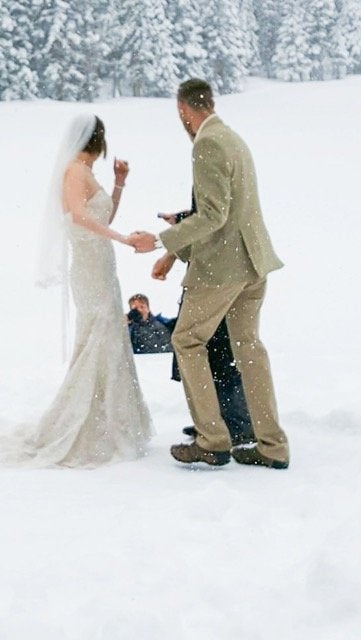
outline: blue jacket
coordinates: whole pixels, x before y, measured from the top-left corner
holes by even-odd
[[[129,313],[128,317],[130,320],[129,328],[130,336],[134,353],[142,354],[172,352],[173,350],[171,343],[171,333],[175,323],[175,319],[168,319],[159,314],[155,316],[150,313],[147,320],[143,320],[140,315]]]

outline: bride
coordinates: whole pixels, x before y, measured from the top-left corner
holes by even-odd
[[[44,222],[43,247],[41,253],[39,283],[45,286],[60,281],[67,289],[67,248],[70,243],[72,257],[70,273],[70,282],[76,309],[76,337],[70,365],[62,385],[52,404],[41,419],[35,430],[25,433],[15,448],[18,461],[37,466],[94,467],[122,460],[134,459],[144,453],[145,445],[151,434],[151,420],[140,390],[127,328],[125,323],[114,253],[111,240],[128,244],[127,238],[109,227],[115,216],[128,171],[127,162],[114,160],[115,183],[111,198],[97,182],[92,171],[93,164],[101,154],[106,155],[105,127],[99,117],[85,114],[74,119],[64,140],[56,163]]]

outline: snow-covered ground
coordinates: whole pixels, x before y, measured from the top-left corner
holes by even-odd
[[[202,468],[194,472],[173,462],[168,453],[169,444],[181,441],[180,428],[190,421],[180,384],[170,381],[170,355],[136,356],[137,367],[157,432],[145,459],[93,471],[0,469],[0,640],[304,640],[359,640],[361,631],[360,594],[360,481],[361,359],[359,275],[360,219],[359,190],[361,133],[360,110],[361,76],[335,82],[291,85],[256,79],[249,80],[245,94],[217,99],[217,112],[244,137],[252,149],[256,163],[265,217],[276,247],[287,268],[270,276],[268,297],[262,315],[262,335],[270,353],[282,421],[291,441],[292,463],[287,472],[242,467],[234,463],[217,470]],[[2,163],[0,258],[0,422],[35,422],[52,398],[65,371],[60,359],[60,292],[36,290],[33,283],[38,227],[54,151],[69,115],[83,109],[97,112],[107,123],[109,162],[97,162],[97,179],[106,186],[112,185],[111,159],[114,154],[129,160],[131,171],[115,227],[124,232],[139,229],[160,230],[162,226],[155,213],[185,208],[189,205],[191,184],[190,144],[178,120],[173,99],[122,99],[89,106],[46,102],[0,104],[0,132]],[[132,293],[142,291],[150,296],[152,311],[175,316],[184,266],[178,264],[165,283],[152,281],[149,274],[155,255],[137,256],[126,247],[117,246],[118,270],[125,302]]]

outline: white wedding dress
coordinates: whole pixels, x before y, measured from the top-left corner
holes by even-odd
[[[122,306],[120,290],[116,272],[115,256],[111,240],[95,234],[72,222],[71,214],[66,214],[65,223],[72,250],[72,260],[70,279],[77,315],[76,335],[73,356],[64,381],[55,399],[34,430],[22,429],[14,437],[11,447],[2,447],[1,460],[10,464],[16,462],[38,467],[60,466],[93,468],[108,463],[133,459],[144,454],[146,443],[152,432],[151,419],[140,389],[127,327]],[[112,209],[112,199],[100,188],[87,203],[87,214],[101,224],[107,225]]]

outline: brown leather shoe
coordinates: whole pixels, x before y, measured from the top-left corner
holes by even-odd
[[[257,446],[252,448],[236,448],[232,449],[231,454],[235,461],[241,464],[251,465],[264,466],[276,469],[287,469],[289,465],[289,461],[281,461],[270,459],[266,457],[258,451]]]
[[[211,451],[203,449],[195,442],[188,445],[187,444],[173,445],[170,450],[171,455],[178,461],[180,462],[189,464],[197,462],[203,462],[209,465],[216,466],[221,466],[230,462],[230,451]]]

